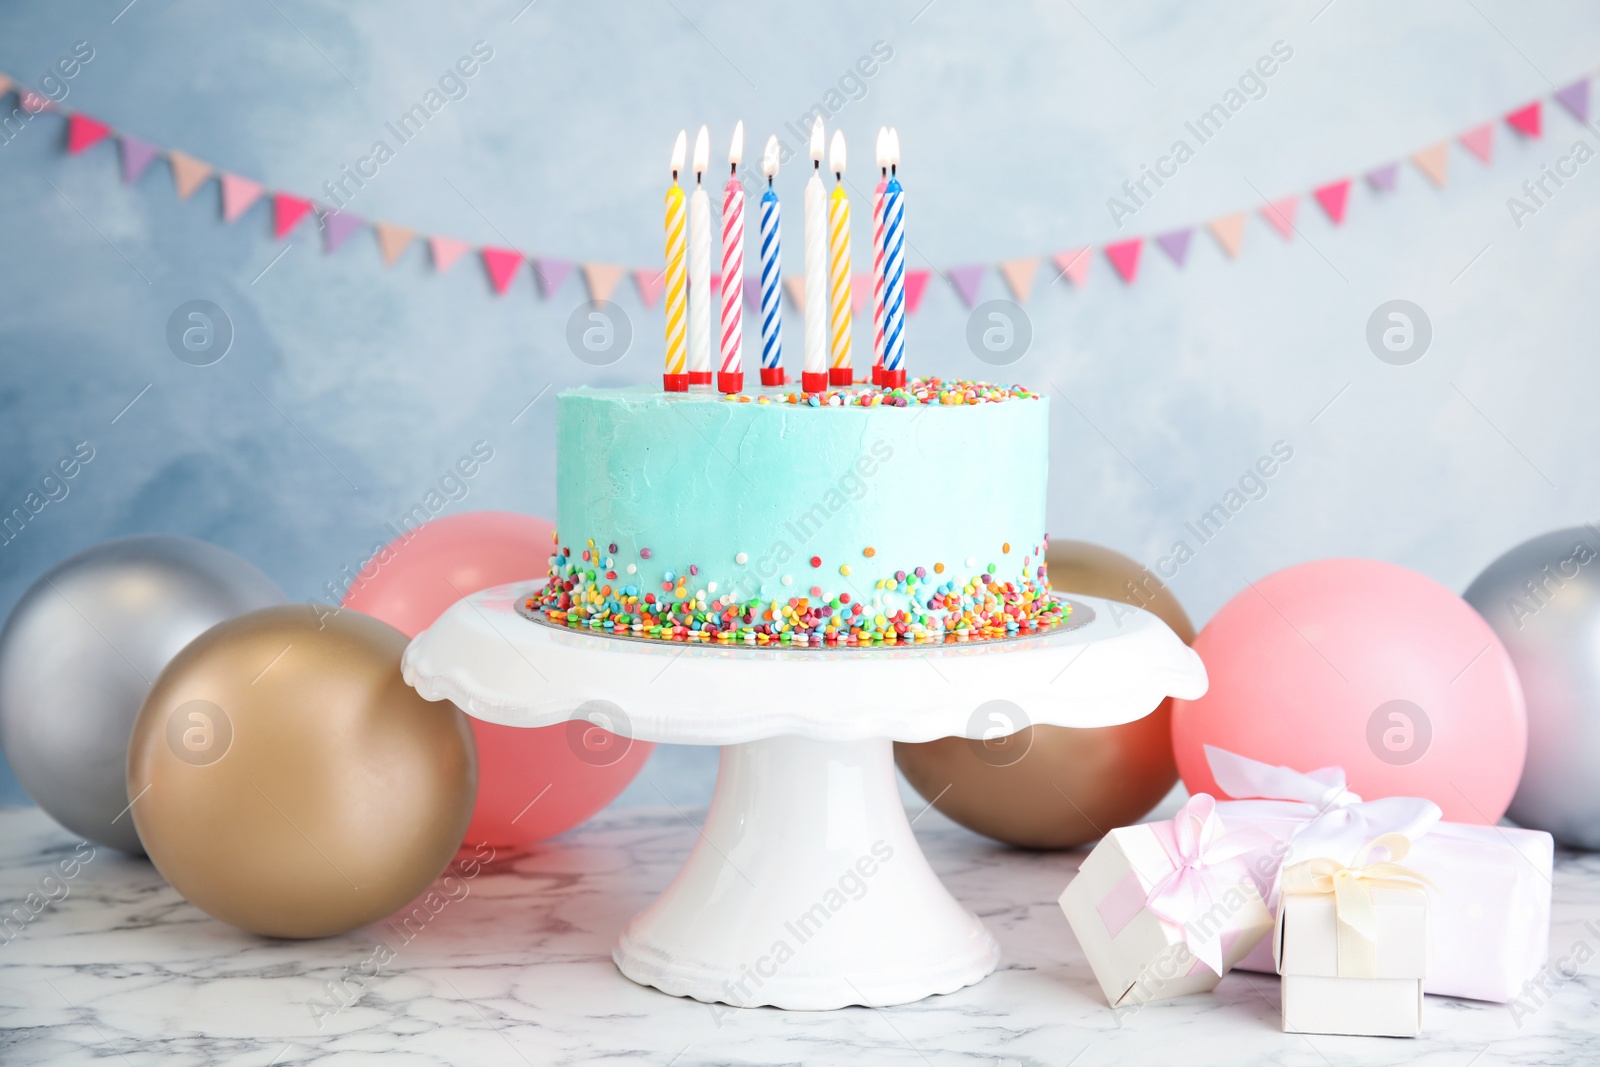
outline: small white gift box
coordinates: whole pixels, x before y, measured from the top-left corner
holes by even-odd
[[[1112,830],[1092,851],[1058,901],[1112,1007],[1119,1009],[1180,995],[1212,990],[1224,973],[1270,933],[1274,925],[1246,862],[1271,841],[1253,832],[1224,833],[1213,798],[1203,793],[1191,798],[1175,819]]]
[[[1328,859],[1311,860],[1285,869],[1273,942],[1274,957],[1281,977],[1283,1030],[1294,1033],[1413,1037],[1422,1031],[1423,981],[1428,973],[1431,955],[1428,896],[1420,875],[1399,864],[1410,844],[1402,835],[1389,835],[1368,846],[1353,868]],[[1372,851],[1388,851],[1390,862],[1368,863]]]

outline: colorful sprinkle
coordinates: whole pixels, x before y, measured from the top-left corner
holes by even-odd
[[[820,568],[822,561],[820,556],[814,556],[810,558],[810,565],[814,568]]]
[[[849,564],[840,565],[839,572],[842,576],[848,576],[852,573]]]
[[[863,551],[863,555],[867,558],[873,558],[876,554],[875,548],[871,546],[866,546]]]
[[[735,557],[735,563],[739,565],[745,565],[748,561],[748,555],[744,552],[738,552]]]
[[[648,548],[640,548],[640,558],[648,560],[652,557],[652,550]]]

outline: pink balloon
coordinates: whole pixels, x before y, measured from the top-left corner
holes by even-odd
[[[1438,803],[1448,821],[1493,824],[1504,814],[1520,780],[1528,741],[1522,689],[1506,649],[1482,618],[1458,595],[1427,577],[1391,563],[1356,559],[1329,559],[1295,565],[1264,578],[1236,595],[1204,627],[1193,646],[1206,664],[1211,686],[1200,700],[1173,702],[1173,742],[1180,774],[1188,791],[1218,793],[1202,749],[1207,744],[1301,771],[1341,765],[1353,790],[1367,800],[1388,796],[1420,796]]]
[[[471,719],[478,750],[479,786],[475,810],[464,840],[513,847],[530,844],[573,828],[603,808],[630,783],[652,751],[653,744],[620,738],[584,724],[564,724],[535,729],[508,727]],[[463,596],[497,585],[542,576],[553,541],[553,524],[543,519],[507,512],[479,511],[437,518],[396,539],[351,583],[342,605],[375,617],[414,637]]]

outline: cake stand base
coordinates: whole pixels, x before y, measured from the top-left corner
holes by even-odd
[[[723,747],[715,794],[699,840],[681,871],[663,895],[626,925],[612,955],[626,977],[671,994],[741,1007],[768,1006],[797,1010],[825,1010],[851,1005],[885,1006],[954,991],[988,976],[999,961],[999,946],[980,921],[953,898],[931,870],[912,833],[899,795],[889,739],[833,742],[783,736]]]

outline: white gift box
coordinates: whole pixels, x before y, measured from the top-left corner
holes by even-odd
[[[1423,986],[1425,993],[1504,1003],[1515,999],[1543,969],[1548,959],[1554,841],[1548,833],[1517,828],[1438,822],[1406,807],[1426,803],[1408,797],[1364,802],[1344,789],[1344,774],[1335,767],[1305,774],[1263,764],[1208,747],[1211,765],[1221,787],[1233,796],[1273,798],[1217,802],[1216,811],[1229,831],[1253,828],[1278,841],[1277,854],[1285,864],[1320,856],[1350,863],[1361,845],[1387,831],[1401,831],[1412,839],[1406,864],[1426,877],[1437,890],[1431,902],[1432,966]],[[1275,973],[1271,940],[1264,940],[1236,966],[1241,970]],[[1274,870],[1259,887],[1268,897]]]
[[[1240,856],[1245,846],[1243,840],[1228,841],[1211,811],[1212,798],[1202,795],[1192,799],[1176,820],[1114,829],[1092,850],[1058,900],[1112,1008],[1121,1008],[1215,988],[1223,974],[1273,931],[1273,919]],[[1199,850],[1186,849],[1173,827],[1192,813],[1209,830]],[[1153,898],[1160,910],[1185,918],[1185,922],[1163,917],[1150,907]],[[1208,863],[1203,853],[1207,845],[1213,846]],[[1161,901],[1182,897],[1176,905]]]
[[[1283,1030],[1292,1033],[1413,1037],[1421,1032],[1424,981],[1430,963],[1429,910],[1427,892],[1421,888],[1374,888],[1370,891],[1376,930],[1367,976],[1352,976],[1350,961],[1341,960],[1341,937],[1333,894],[1283,894],[1272,944],[1281,979]]]

